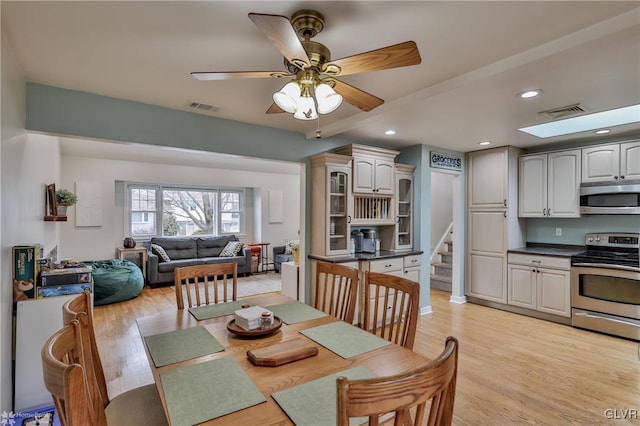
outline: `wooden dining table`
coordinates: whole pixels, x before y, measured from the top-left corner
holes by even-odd
[[[206,421],[205,425],[289,425],[294,423],[271,396],[275,392],[280,391],[358,366],[362,366],[379,376],[393,375],[424,364],[428,359],[410,350],[392,343],[374,350],[348,358],[344,358],[301,334],[300,331],[339,321],[336,317],[328,316],[290,324],[283,324],[280,329],[269,335],[258,337],[245,337],[229,332],[226,325],[235,318],[233,314],[199,321],[186,309],[137,318],[137,325],[144,342],[149,364],[160,395],[165,413],[169,419],[167,404],[160,375],[167,371],[226,357],[233,357],[264,397],[265,402]],[[209,333],[225,347],[222,351],[156,368],[148,346],[145,337],[190,328],[203,325]],[[257,366],[251,363],[247,356],[247,352],[294,339],[302,339],[318,348],[317,355],[275,367]],[[267,308],[271,305],[298,302],[286,296],[271,294],[246,298],[241,301]],[[215,404],[216,396],[211,394],[211,401]]]

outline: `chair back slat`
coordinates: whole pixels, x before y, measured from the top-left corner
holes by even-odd
[[[237,263],[233,262],[215,264],[199,265],[177,268],[174,271],[174,281],[176,293],[176,300],[178,309],[184,309],[185,293],[186,297],[187,308],[195,306],[214,304],[237,300]],[[229,276],[233,277],[230,283]]]
[[[99,409],[98,404],[103,408],[109,404],[110,400],[107,389],[106,379],[98,349],[94,326],[93,315],[93,311],[90,292],[86,289],[83,293],[65,303],[62,308],[63,318],[63,322],[65,325],[75,320],[79,322],[83,347],[84,357],[87,362],[85,369],[87,374],[90,379],[89,384],[92,393],[98,392],[99,398],[92,399],[96,404],[96,410]]]
[[[43,375],[45,386],[52,396],[57,411],[62,423],[66,426],[106,426],[106,416],[103,409],[96,410],[90,385],[91,376],[87,372],[86,366],[92,362],[85,359],[81,334],[81,326],[79,320],[72,320],[47,340],[41,352]]]
[[[378,425],[381,420],[385,423],[390,420],[390,415],[395,416],[394,425],[422,425],[426,412],[426,403],[431,400],[427,425],[432,426],[444,426],[452,424],[457,375],[458,355],[458,340],[450,336],[446,340],[444,351],[434,360],[426,363],[422,366],[398,375],[356,380],[350,380],[345,377],[338,377],[337,382],[337,425],[342,426],[349,426],[349,419],[355,417],[368,417],[368,425]],[[415,416],[411,416],[411,409],[415,409]]]
[[[414,344],[417,321],[419,302],[420,284],[402,277],[366,271],[365,275],[363,316],[359,327],[380,337],[412,350]]]
[[[357,269],[338,264],[323,262],[317,262],[316,267],[316,272],[315,289],[313,302],[313,306],[317,309],[334,316],[346,322],[353,323],[357,294],[358,279],[359,273]]]

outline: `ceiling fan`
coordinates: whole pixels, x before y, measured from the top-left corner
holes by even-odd
[[[324,18],[319,12],[311,10],[302,10],[295,13],[290,20],[284,16],[252,13],[248,16],[284,56],[285,71],[241,71],[219,72],[194,72],[190,75],[199,80],[216,80],[250,78],[294,78],[279,91],[273,94],[274,102],[265,113],[293,112],[295,119],[310,120],[317,118],[319,114],[327,114],[338,108],[343,100],[364,111],[369,111],[383,104],[384,100],[360,89],[339,80],[334,77],[420,64],[421,58],[415,42],[409,41],[331,61],[330,50],[321,43],[310,40],[324,29]]]

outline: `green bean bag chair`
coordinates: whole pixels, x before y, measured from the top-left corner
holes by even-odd
[[[128,260],[112,259],[102,260],[82,262],[93,267],[94,295],[94,306],[105,305],[119,302],[131,299],[137,297],[144,287],[144,279],[140,268],[134,263]]]

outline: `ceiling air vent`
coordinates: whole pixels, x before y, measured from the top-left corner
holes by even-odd
[[[576,115],[581,114],[588,111],[578,103],[571,105],[539,112],[539,114],[544,115],[553,119]]]
[[[192,108],[202,110],[202,111],[215,112],[218,108],[211,105],[206,104],[192,101],[189,103],[189,107]]]

